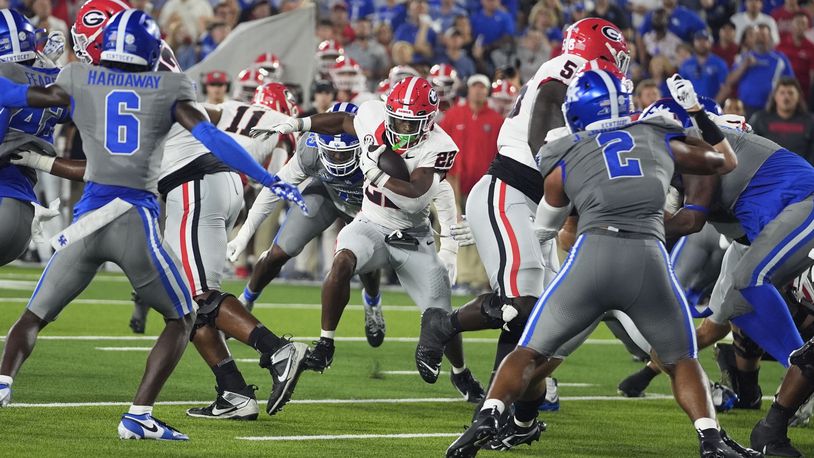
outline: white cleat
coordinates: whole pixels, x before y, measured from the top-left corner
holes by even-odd
[[[0,384],[0,407],[4,407],[8,406],[11,401],[12,394],[12,390],[10,385],[2,383],[4,384]]]

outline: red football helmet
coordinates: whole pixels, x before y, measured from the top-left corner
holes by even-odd
[[[257,87],[252,100],[252,104],[257,105],[294,117],[298,116],[299,112],[296,104],[296,100],[286,86],[280,83],[267,83]]]
[[[281,82],[283,74],[283,66],[277,55],[268,52],[262,54],[257,57],[254,63],[255,67],[265,70],[268,75],[267,78],[267,82]]]
[[[623,88],[632,95],[634,87],[633,82],[614,64],[605,60],[595,59],[587,62],[577,73],[578,75],[590,70],[603,70],[613,75],[621,81]]]
[[[627,73],[630,60],[630,54],[623,35],[620,29],[610,22],[599,18],[585,18],[573,24],[566,29],[565,36],[562,43],[562,54],[569,54],[582,57],[587,60],[604,59],[614,64],[623,74]]]
[[[387,138],[394,150],[402,151],[415,146],[426,140],[434,124],[434,120],[438,111],[438,96],[435,90],[427,80],[419,77],[407,77],[394,85],[385,103],[386,114],[385,125]]]
[[[386,79],[379,82],[376,89],[376,93],[383,102],[386,102],[391,89],[391,85],[389,79]]]
[[[339,57],[344,55],[344,49],[336,40],[325,40],[319,44],[316,55],[317,61],[317,70],[323,74],[327,74],[334,65]]]
[[[491,107],[504,116],[505,116],[509,113],[518,95],[518,90],[514,84],[507,80],[501,80],[499,79],[492,83],[492,89],[489,99]]]
[[[408,77],[418,77],[421,75],[413,67],[406,65],[400,65],[392,67],[388,75],[388,78],[392,87],[395,84]]]
[[[450,64],[435,64],[430,70],[429,75],[429,80],[435,89],[440,100],[446,102],[451,102],[455,99],[456,93],[460,85],[460,80],[456,70]]]
[[[101,51],[104,27],[112,16],[121,11],[132,8],[127,0],[89,0],[78,9],[76,20],[71,29],[74,53],[81,62],[98,64],[101,59]]]
[[[359,64],[353,59],[347,56],[342,56],[336,59],[336,64],[328,71],[335,86],[338,90],[345,90],[354,93],[358,93],[365,92],[366,88],[366,78]]]
[[[249,67],[241,71],[238,75],[232,97],[239,101],[247,102],[251,101],[257,88],[265,83],[268,75],[263,69],[253,67]]]

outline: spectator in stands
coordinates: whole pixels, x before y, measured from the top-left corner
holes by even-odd
[[[446,31],[452,28],[456,17],[460,15],[467,16],[467,10],[454,0],[441,0],[437,5],[431,5],[430,9],[432,18],[439,21],[441,30]]]
[[[734,114],[740,116],[745,116],[746,112],[742,101],[737,98],[731,97],[726,99],[723,105],[723,110],[724,114]]]
[[[700,0],[700,5],[703,10],[703,15],[708,26],[712,31],[713,38],[717,41],[719,38],[719,33],[725,24],[731,23],[730,19],[738,10],[739,4],[739,0]],[[734,24],[732,27],[734,41]]]
[[[808,111],[807,106],[802,97],[802,92],[798,81],[792,77],[785,77],[780,79],[775,87],[766,109],[755,113],[749,120],[755,133],[774,141],[783,147],[802,156],[811,163],[814,163],[814,119]]]
[[[468,16],[461,15],[455,18],[453,26],[459,33],[460,31],[463,41],[463,47],[471,56],[471,52],[474,42],[474,36],[473,38],[471,23]]]
[[[604,19],[616,25],[621,30],[627,34],[631,28],[631,24],[628,18],[628,14],[618,5],[616,3],[609,0],[596,0],[593,10],[589,14],[590,16]]]
[[[775,20],[782,42],[785,37],[793,32],[793,22],[795,15],[802,14],[806,16],[810,25],[812,17],[810,13],[805,9],[801,7],[798,0],[785,0],[783,5],[775,8],[771,12],[771,17]]]
[[[207,22],[212,19],[213,13],[212,6],[208,0],[168,0],[161,9],[161,12],[158,18],[159,25],[162,30],[166,30],[170,22],[175,18],[180,19],[183,23],[186,30],[194,40],[204,32]]]
[[[736,38],[736,30],[735,26],[731,21],[727,21],[722,25],[718,31],[718,37],[717,41],[712,48],[712,53],[722,58],[726,63],[730,69],[734,63],[737,56],[740,52],[740,45]]]
[[[345,47],[345,54],[357,61],[364,71],[365,75],[370,83],[374,83],[387,76],[389,69],[389,57],[386,49],[374,39],[373,35],[371,22],[367,19],[360,19],[354,25],[356,39]]]
[[[409,42],[414,48],[416,53],[427,59],[432,59],[437,40],[436,33],[432,28],[432,21],[429,15],[429,7],[426,0],[410,0],[408,4],[407,20],[394,30],[394,40]]]
[[[799,82],[802,90],[804,100],[810,100],[812,75],[814,71],[814,44],[805,35],[810,26],[810,19],[807,13],[799,11],[793,16],[791,33],[784,34],[780,44],[777,50],[787,56],[795,76]]]
[[[463,47],[463,36],[459,31],[453,28],[448,31],[445,35],[446,50],[443,55],[439,56],[438,63],[446,63],[453,66],[457,72],[459,77],[464,80],[476,72],[474,62]]]
[[[228,35],[231,31],[231,28],[225,23],[220,21],[216,21],[209,24],[207,28],[207,32],[202,36],[199,44],[200,48],[198,61],[202,60],[208,56]]]
[[[652,13],[651,19],[651,27],[649,31],[644,34],[641,40],[644,47],[642,48],[646,51],[643,56],[646,64],[653,56],[664,56],[674,67],[677,62],[677,56],[676,51],[678,46],[682,43],[682,39],[677,35],[669,30],[668,24],[669,20],[668,12],[665,9],[661,8]]]
[[[315,82],[313,94],[313,101],[311,109],[300,113],[300,117],[305,117],[324,112],[336,101],[337,90],[331,81],[325,80],[319,80]]]
[[[519,38],[516,53],[516,58],[519,62],[519,66],[520,75],[523,81],[527,81],[531,79],[537,71],[540,66],[548,60],[552,50],[552,45],[544,36],[541,31],[529,29],[524,36]]]
[[[370,20],[375,15],[375,4],[374,0],[347,0],[347,4],[349,8],[349,15],[350,21],[354,23],[362,19]]]
[[[349,20],[348,8],[344,0],[340,0],[332,6],[330,18],[335,30],[335,35],[343,46],[352,42],[355,37],[355,32]]]
[[[393,31],[389,24],[385,23],[380,23],[376,28],[375,33],[376,41],[384,47],[388,52],[390,54],[393,41]]]
[[[214,7],[214,14],[215,18],[227,24],[232,30],[237,24],[239,11],[233,2],[226,1],[222,1]]]
[[[414,49],[410,43],[402,41],[397,41],[392,45],[391,52],[391,61],[393,66],[404,65],[410,66],[414,61]]]
[[[377,9],[375,15],[375,23],[385,23],[389,25],[391,30],[395,30],[406,21],[407,8],[405,4],[402,0],[385,0]]]
[[[52,15],[52,5],[51,0],[34,0],[31,4],[31,9],[34,14],[30,21],[36,28],[45,28],[49,33],[56,31],[62,32],[67,38],[68,34],[68,28],[66,22]],[[67,64],[68,53],[64,53],[56,63],[61,66]]]
[[[229,88],[230,79],[226,72],[216,70],[208,73],[204,76],[203,83],[204,88],[203,90],[206,97],[206,103],[215,105],[225,102]]]
[[[655,80],[649,79],[645,79],[638,83],[634,91],[634,97],[633,99],[636,110],[642,111],[656,101],[662,98],[662,94],[659,85]]]
[[[179,18],[169,23],[168,29],[164,29],[167,42],[173,50],[181,68],[186,69],[190,68],[198,62],[198,53],[193,39],[186,29],[184,24]]]
[[[692,45],[686,43],[682,43],[676,47],[676,57],[675,66],[679,67],[685,63],[688,60],[694,56],[694,50]]]
[[[741,54],[728,78],[720,97],[726,97],[733,87],[737,86],[738,95],[745,105],[746,111],[749,116],[766,105],[775,84],[780,76],[793,76],[791,65],[785,55],[774,50],[771,34],[771,28],[766,24],[759,24],[754,33],[754,49]]]
[[[746,10],[731,17],[731,21],[736,25],[736,41],[740,42],[743,35],[747,28],[756,25],[765,24],[770,28],[772,41],[775,45],[780,42],[780,38],[776,22],[772,17],[762,12],[763,0],[745,0],[745,4]]]
[[[488,59],[491,52],[504,46],[511,46],[515,30],[514,20],[510,14],[500,8],[500,0],[481,0],[482,10],[471,16],[471,20],[472,32],[479,45],[483,47],[484,56]]]
[[[689,42],[692,38],[694,33],[707,27],[703,20],[694,12],[684,7],[679,5],[677,0],[663,0],[661,9],[665,12],[667,19],[666,23],[669,30],[681,40]],[[657,10],[647,14],[638,32],[643,36],[653,29],[653,18]]]
[[[556,17],[552,11],[545,8],[544,3],[537,3],[532,9],[529,15],[529,24],[525,33],[532,31],[540,31],[548,42],[548,47],[552,48],[556,45],[562,44],[563,36],[562,28],[558,25]]]
[[[691,81],[695,89],[698,94],[712,98],[716,97],[726,80],[728,73],[728,67],[723,59],[710,52],[711,48],[711,38],[708,30],[703,30],[695,33],[693,44],[693,48],[695,55],[683,63],[678,70],[681,76]]]
[[[244,22],[261,19],[271,16],[272,13],[270,4],[265,0],[255,0],[251,5],[244,9],[242,11],[239,22]]]

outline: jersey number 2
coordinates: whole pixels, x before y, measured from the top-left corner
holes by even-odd
[[[601,133],[597,137],[597,143],[601,147],[608,175],[610,179],[637,177],[643,177],[640,160],[623,158],[622,154],[631,152],[635,147],[635,142],[632,136],[626,131],[614,131]]]
[[[141,108],[141,98],[136,92],[128,90],[116,90],[109,93],[106,98],[105,133],[105,147],[109,153],[117,155],[132,155],[140,148],[140,121],[135,115]]]

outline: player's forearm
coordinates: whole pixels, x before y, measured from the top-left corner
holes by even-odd
[[[70,96],[57,85],[53,85],[46,87],[31,86],[26,84],[18,84],[6,78],[0,77],[0,105],[7,107],[41,107],[64,106],[70,105]]]
[[[84,175],[86,167],[86,161],[82,160],[74,160],[58,158],[54,162],[54,163],[51,169],[50,174],[73,181],[84,182]]]
[[[418,213],[426,209],[437,192],[437,186],[439,182],[438,176],[434,175],[432,182],[422,194],[408,196],[387,188],[387,187],[394,179],[390,178],[382,191],[385,196],[401,209],[409,213]],[[407,183],[400,180],[394,180],[404,183]]]
[[[274,210],[281,199],[267,188],[263,188],[258,195],[247,215],[246,221],[244,223],[239,232],[239,236],[243,236],[250,238],[257,230],[263,222]]]
[[[450,227],[458,222],[458,208],[454,191],[451,185],[446,179],[439,183],[438,188],[433,199],[433,203],[436,209],[440,230],[440,241],[441,247],[457,252],[458,244],[450,236]]]
[[[702,212],[682,207],[674,215],[665,215],[665,235],[668,239],[672,239],[695,233],[701,230],[706,222],[706,217]]]
[[[298,118],[298,131],[308,131],[330,135],[338,135],[344,133],[352,135],[357,135],[353,126],[353,117],[347,113],[341,112],[333,112],[331,113],[321,113],[305,118]]]
[[[717,174],[725,174],[734,170],[737,165],[737,158],[731,146],[718,125],[710,118],[702,108],[691,113],[701,131],[704,141],[712,145],[715,150],[723,155],[723,165],[717,169]]]
[[[715,175],[706,176],[683,174],[682,179],[684,186],[684,198],[683,205],[672,215],[665,214],[665,233],[668,238],[679,237],[701,231],[707,220],[707,214],[715,196],[721,179]]]

